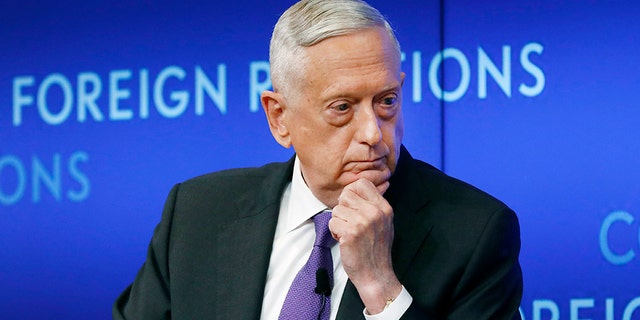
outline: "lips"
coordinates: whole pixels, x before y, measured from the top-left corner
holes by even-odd
[[[352,161],[347,164],[346,167],[347,170],[352,172],[356,172],[356,173],[368,170],[379,170],[386,169],[387,166],[386,161],[386,156],[377,158],[371,160],[357,161]]]

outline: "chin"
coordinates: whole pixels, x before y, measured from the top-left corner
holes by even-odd
[[[363,178],[370,181],[375,185],[377,186],[389,180],[390,176],[391,176],[390,171],[387,167],[383,170],[369,170],[363,171],[357,174],[355,180],[353,181]]]

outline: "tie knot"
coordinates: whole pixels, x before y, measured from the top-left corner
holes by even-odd
[[[322,247],[329,248],[335,243],[328,226],[329,221],[332,215],[331,211],[325,210],[318,214],[313,217],[315,227],[316,235],[314,246],[318,246]]]

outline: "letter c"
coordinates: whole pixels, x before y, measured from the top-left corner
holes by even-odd
[[[607,216],[603,222],[600,232],[600,249],[606,260],[615,265],[620,265],[625,264],[629,262],[635,257],[635,253],[630,249],[625,253],[623,255],[619,255],[615,253],[610,249],[608,241],[608,233],[611,225],[617,221],[622,221],[629,225],[633,222],[634,219],[632,215],[625,211],[614,211]]]

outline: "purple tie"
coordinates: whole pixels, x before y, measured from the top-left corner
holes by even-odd
[[[316,237],[314,245],[308,260],[296,276],[288,292],[278,320],[306,320],[319,319],[328,320],[330,313],[330,297],[315,292],[317,271],[323,267],[327,272],[331,289],[333,285],[333,263],[331,253],[331,247],[335,242],[331,235],[328,227],[328,223],[331,218],[331,211],[323,211],[312,218],[315,225]]]

